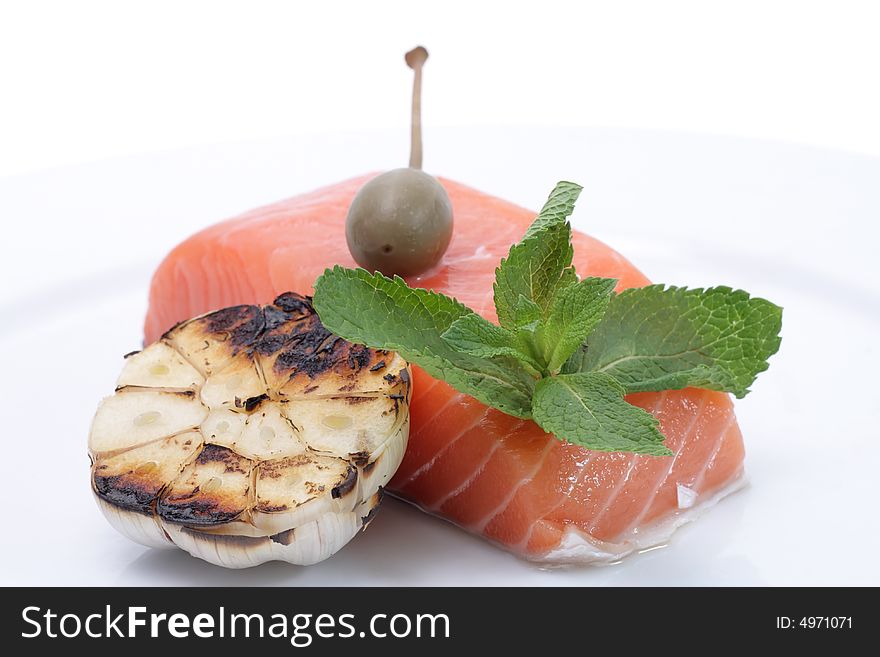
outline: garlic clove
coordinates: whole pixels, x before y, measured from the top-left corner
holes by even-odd
[[[365,461],[396,432],[401,423],[408,417],[408,407],[401,405],[400,400],[386,396],[349,396],[344,397],[317,399],[294,399],[284,405],[284,414],[299,429],[301,438],[306,445],[318,452],[344,457],[350,456],[356,460]]]
[[[358,471],[356,467],[344,459],[305,452],[295,456],[267,461],[260,464],[255,480],[256,498],[252,513],[252,521],[255,526],[271,534],[304,524],[326,513],[351,511],[359,501],[358,492]]]
[[[204,379],[200,373],[176,351],[165,342],[158,342],[126,358],[124,368],[117,381],[117,388],[131,386],[171,389],[193,389],[203,384]]]
[[[250,507],[251,473],[255,463],[225,447],[206,443],[192,463],[188,464],[174,480],[170,482],[159,498],[156,511],[165,521],[195,525],[213,525],[226,523],[238,517]]]
[[[242,354],[228,362],[223,369],[209,376],[201,388],[200,395],[202,403],[212,410],[224,408],[248,412],[268,398],[266,387],[253,362]]]
[[[243,305],[230,307],[201,316],[175,326],[163,336],[163,340],[174,348],[204,376],[220,371],[234,359],[243,353],[247,353],[263,330],[265,326],[264,314],[258,306]]]
[[[89,449],[94,454],[124,450],[185,431],[199,426],[207,415],[207,410],[191,392],[174,392],[134,389],[126,387],[102,401],[93,420],[89,442]]]

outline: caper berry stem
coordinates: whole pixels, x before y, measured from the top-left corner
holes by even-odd
[[[414,72],[413,90],[412,95],[411,137],[410,168],[422,169],[422,141],[421,118],[421,93],[423,65],[428,57],[428,52],[423,46],[418,46],[405,54],[405,62]]]

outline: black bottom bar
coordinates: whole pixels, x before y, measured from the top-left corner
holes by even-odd
[[[879,620],[875,592],[862,589],[461,589],[341,589],[259,588],[17,589],[2,589],[2,620],[4,653],[19,655],[32,648],[69,646],[74,641],[95,656],[141,646],[178,652],[198,645],[216,655],[252,647],[291,650],[302,647],[315,654],[338,654],[343,650],[381,650],[383,654],[448,654],[448,650],[490,647],[493,656],[507,650],[516,655],[576,649],[586,652],[617,646],[629,654],[636,650],[706,651],[781,647],[840,648],[863,646]]]

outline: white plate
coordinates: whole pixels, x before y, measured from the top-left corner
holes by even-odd
[[[785,307],[783,348],[737,410],[746,441],[751,484],[675,535],[670,545],[608,567],[541,570],[395,500],[388,500],[370,529],[325,563],[305,569],[276,563],[244,571],[224,571],[178,551],[152,551],[130,543],[107,525],[90,496],[85,442],[90,418],[100,397],[111,392],[124,353],[139,346],[150,272],[170,247],[197,229],[243,210],[363,172],[405,164],[407,134],[340,134],[319,138],[217,146],[106,162],[0,180],[0,274],[0,358],[5,415],[3,478],[7,518],[0,547],[5,585],[173,585],[177,584],[382,585],[819,584],[880,584],[880,535],[875,462],[878,444],[880,295],[876,245],[880,239],[880,159],[774,143],[619,130],[494,128],[431,130],[427,135],[428,168],[530,207],[538,207],[556,180],[566,178],[586,185],[573,223],[620,249],[656,281],[692,285],[730,284],[772,299]]]

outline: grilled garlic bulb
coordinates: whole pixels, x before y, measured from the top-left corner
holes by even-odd
[[[180,547],[192,555],[221,566],[241,569],[275,559],[306,565],[326,559],[347,543],[374,515],[385,485],[399,466],[407,444],[409,425],[410,373],[407,363],[395,353],[375,350],[346,342],[323,328],[308,298],[288,292],[266,306],[233,306],[176,325],[157,342],[127,357],[115,394],[101,401],[88,436],[93,491],[108,521],[131,540],[153,547]]]

